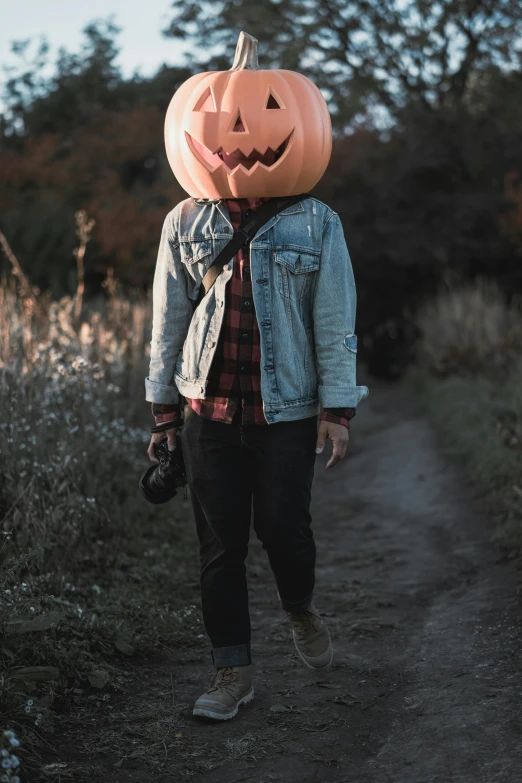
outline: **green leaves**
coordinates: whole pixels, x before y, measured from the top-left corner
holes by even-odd
[[[20,679],[26,682],[46,682],[56,680],[60,677],[60,672],[57,667],[49,666],[34,666],[32,667],[25,667],[12,670],[11,675],[14,679]]]
[[[45,630],[57,624],[63,618],[63,614],[57,611],[53,611],[46,614],[35,616],[37,617],[29,616],[26,617],[22,616],[11,619],[6,624],[6,634],[15,634],[33,632]]]

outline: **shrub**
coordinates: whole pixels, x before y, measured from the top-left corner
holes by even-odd
[[[418,347],[418,358],[420,363],[428,371],[440,375],[458,374],[481,371],[492,373],[505,371],[521,352],[522,338],[522,310],[520,302],[516,300],[509,306],[496,283],[491,280],[479,279],[473,283],[466,284],[452,290],[442,292],[433,300],[424,305],[417,314],[416,320],[422,331],[423,337]]]
[[[197,548],[187,503],[178,495],[173,505],[151,506],[138,493],[138,478],[147,466],[146,450],[149,438],[150,408],[143,400],[150,324],[150,302],[142,296],[124,297],[113,279],[108,278],[108,300],[85,307],[83,318],[75,318],[75,299],[68,296],[55,303],[26,289],[22,296],[7,281],[0,289],[0,408],[4,414],[0,426],[0,700],[6,721],[22,737],[25,753],[24,772],[41,770],[39,731],[53,732],[60,717],[57,704],[64,713],[77,702],[87,709],[83,693],[93,691],[107,700],[114,690],[122,689],[129,674],[119,663],[120,658],[146,654],[163,646],[198,645],[203,624],[194,603],[197,574]]]
[[[443,435],[448,452],[463,460],[469,474],[481,487],[481,494],[496,524],[494,537],[511,557],[522,558],[522,311],[516,299],[509,306],[493,281],[478,280],[475,285],[468,285],[443,293],[419,311],[417,322],[423,334],[418,353],[418,366],[409,372],[409,380],[422,390],[432,416]]]

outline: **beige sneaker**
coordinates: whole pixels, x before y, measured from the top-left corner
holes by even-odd
[[[195,703],[192,715],[221,720],[226,720],[232,718],[237,714],[239,705],[251,702],[254,697],[254,689],[252,683],[252,664],[245,666],[237,666],[218,669],[209,688]]]
[[[286,613],[292,625],[295,646],[299,655],[306,665],[312,668],[325,668],[331,665],[333,658],[333,648],[328,629],[312,604],[305,612],[292,613],[287,611]]]

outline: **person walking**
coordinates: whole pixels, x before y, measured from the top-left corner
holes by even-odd
[[[262,205],[279,195],[227,195],[223,197],[193,196],[182,201],[165,217],[153,282],[153,320],[149,374],[145,380],[146,400],[151,403],[155,423],[164,429],[152,435],[147,455],[156,462],[155,445],[165,437],[173,450],[179,426],[199,546],[201,601],[205,629],[210,641],[215,674],[209,687],[196,701],[192,714],[221,721],[231,718],[254,697],[251,639],[246,566],[251,521],[272,568],[282,610],[286,613],[298,655],[305,665],[318,670],[332,665],[333,651],[330,634],[314,603],[316,551],[310,506],[316,456],[330,439],[334,448],[325,468],[330,471],[346,456],[350,423],[369,388],[356,385],[357,338],[355,333],[356,291],[352,267],[339,214],[308,193],[267,221],[235,254],[202,298],[200,287],[207,268],[235,232],[240,231]],[[218,155],[225,172],[251,171],[262,164],[267,171],[286,155],[287,144],[271,149],[220,148]],[[256,40],[242,33],[235,60],[245,64],[245,46]],[[239,110],[232,129],[234,134],[248,133],[249,124]]]

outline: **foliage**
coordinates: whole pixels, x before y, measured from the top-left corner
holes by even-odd
[[[169,35],[193,42],[199,70],[222,70],[230,67],[239,32],[245,30],[259,39],[261,46],[261,64],[301,71],[312,78],[329,98],[336,125],[339,130],[370,117],[378,118],[380,108],[391,118],[400,117],[405,109],[416,103],[430,112],[462,104],[476,74],[492,65],[509,68],[518,65],[517,41],[522,31],[522,9],[518,0],[463,2],[452,0],[434,3],[423,0],[360,0],[350,3],[339,0],[244,0],[233,3],[225,1],[175,0],[173,17],[165,32]]]
[[[424,381],[424,391],[430,413],[445,442],[448,453],[460,459],[480,489],[480,496],[495,522],[493,537],[505,551],[508,556],[522,561],[522,408],[520,390],[522,383],[522,363],[519,359],[501,380],[480,374],[461,376],[449,376],[443,380],[426,377]]]
[[[480,279],[474,283],[446,291],[420,308],[417,314],[417,321],[423,335],[419,358],[429,371],[441,375],[460,375],[475,371],[480,371],[493,377],[504,372],[519,358],[522,341],[522,302],[507,307],[504,295],[493,281]]]
[[[148,654],[160,649],[200,643],[202,623],[194,604],[197,575],[196,546],[187,504],[180,495],[167,507],[153,507],[140,497],[137,480],[148,464],[146,454],[150,407],[142,402],[150,329],[150,298],[136,293],[133,299],[123,298],[113,277],[106,280],[107,299],[85,305],[80,318],[75,316],[76,300],[70,296],[54,302],[31,291],[4,281],[0,289],[0,406],[4,414],[0,427],[0,694],[4,720],[23,739],[22,778],[36,780],[36,771],[51,775],[54,765],[42,766],[49,735],[58,730],[63,715],[76,708],[87,714],[92,701],[109,703],[130,676],[120,660]]]
[[[155,257],[154,249],[165,215],[183,195],[181,189],[175,185],[167,165],[163,165],[162,117],[156,107],[137,107],[126,113],[109,111],[97,113],[89,125],[79,127],[65,137],[59,133],[28,137],[22,153],[7,151],[0,155],[3,167],[0,207],[10,242],[22,259],[32,259],[29,271],[34,282],[58,294],[72,287],[74,264],[70,250],[74,237],[74,204],[81,204],[97,222],[86,264],[86,283],[99,286],[108,266],[113,266],[120,278],[131,284],[138,284],[152,276]],[[62,263],[48,269],[49,248],[56,246],[62,254]]]
[[[18,773],[20,766],[20,759],[15,751],[19,752],[21,744],[13,730],[6,729],[2,733],[0,740],[1,747],[0,750],[0,766],[2,773],[0,780],[4,783],[22,783]]]
[[[507,205],[506,209],[500,220],[503,233],[511,240],[517,249],[519,255],[522,255],[522,182],[519,177],[512,173],[506,177],[505,190]]]
[[[86,41],[79,56],[62,51],[51,76],[40,77],[44,62],[41,55],[8,78],[4,91],[3,137],[0,141],[0,208],[3,230],[30,273],[32,282],[58,297],[75,288],[74,264],[70,251],[74,241],[75,213],[80,207],[87,209],[97,223],[86,261],[86,292],[98,289],[109,267],[114,267],[119,279],[133,285],[151,282],[158,238],[165,215],[185,195],[174,179],[165,156],[163,140],[163,117],[168,101],[177,87],[189,74],[188,70],[163,67],[152,81],[136,76],[125,82],[113,61],[118,51],[113,39],[118,30],[114,25],[99,23],[84,30]],[[22,56],[26,45],[15,47]]]
[[[127,111],[142,105],[151,106],[163,110],[177,86],[192,73],[191,69],[162,66],[151,80],[135,74],[128,80],[123,79],[120,69],[114,62],[119,52],[115,39],[121,30],[111,20],[88,24],[83,30],[84,40],[79,53],[70,52],[62,47],[55,62],[51,62],[50,48],[44,36],[33,54],[30,39],[12,43],[12,51],[20,58],[18,64],[3,68],[6,73],[2,97],[5,107],[2,119],[4,137],[12,142],[31,136],[56,133],[67,135],[76,129],[89,124],[98,111]]]
[[[493,536],[509,555],[522,561],[522,398],[520,392],[522,385],[522,308],[519,301],[508,305],[497,287],[486,281],[479,281],[475,287],[468,285],[440,293],[436,300],[422,308],[417,315],[417,322],[423,332],[423,338],[418,348],[418,364],[410,370],[405,380],[421,391],[448,452],[463,461],[470,476],[478,485],[482,499],[496,523]]]
[[[41,64],[50,62],[47,49],[9,75],[0,147],[2,231],[23,262],[34,285],[58,298],[76,288],[75,267],[70,251],[74,241],[75,213],[84,208],[96,222],[85,261],[86,297],[98,290],[110,266],[124,284],[150,288],[163,218],[186,195],[173,179],[164,151],[163,122],[167,105],[177,87],[193,72],[203,67],[229,67],[240,27],[258,36],[268,65],[300,69],[320,83],[332,109],[337,134],[330,166],[313,193],[341,214],[358,286],[358,328],[361,335],[432,298],[441,282],[451,286],[479,276],[496,278],[505,292],[520,289],[522,279],[518,177],[522,171],[520,90],[522,74],[514,48],[520,21],[520,5],[511,0],[495,4],[477,3],[360,2],[347,6],[335,0],[239,1],[235,4],[176,2],[168,32],[193,44],[193,53],[185,68],[161,68],[154,77],[123,79],[115,64],[117,28],[111,22],[88,25],[82,50],[77,54],[62,52],[51,77]]]

